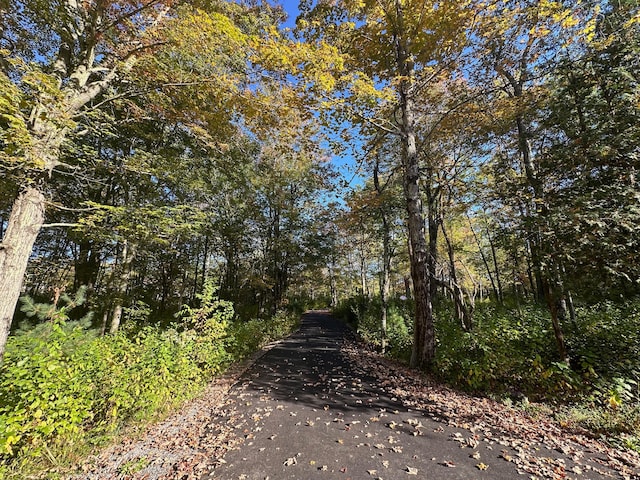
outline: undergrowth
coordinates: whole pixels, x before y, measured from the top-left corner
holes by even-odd
[[[629,448],[640,449],[640,323],[640,300],[617,304],[606,300],[598,304],[578,306],[576,322],[565,321],[564,328],[572,364],[562,363],[557,355],[551,323],[546,308],[535,304],[512,306],[486,302],[478,304],[474,313],[475,326],[471,332],[465,332],[453,318],[453,307],[446,303],[436,305],[436,328],[437,348],[433,374],[448,384],[475,394],[487,395],[531,410],[533,405],[548,405],[547,411],[565,427],[583,429]],[[334,313],[353,324],[364,340],[378,347],[381,343],[381,306],[378,298],[354,297],[341,303]],[[406,362],[410,358],[412,338],[411,305],[395,298],[390,304],[388,333],[390,340],[388,355]]]
[[[69,322],[68,312],[82,301],[82,292],[74,299],[63,297],[61,308],[34,303],[25,298],[23,311],[41,322],[35,327],[23,328],[10,338],[0,371],[0,478],[23,478],[36,472],[55,471],[71,466],[98,444],[104,443],[125,425],[148,422],[165,414],[199,393],[210,379],[236,361],[240,360],[270,341],[285,336],[296,327],[298,317],[281,311],[271,320],[234,321],[233,305],[217,298],[215,288],[207,284],[197,308],[184,307],[175,323],[168,330],[154,326],[130,327],[115,335],[101,336],[89,329],[87,321]]]

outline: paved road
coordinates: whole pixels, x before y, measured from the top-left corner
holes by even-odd
[[[355,373],[340,351],[342,343],[350,334],[344,325],[324,313],[314,312],[303,317],[301,330],[263,356],[246,374],[232,391],[227,404],[227,413],[239,436],[245,436],[244,442],[226,455],[223,463],[203,478],[227,480],[338,479],[474,479],[512,479],[519,476],[513,465],[497,458],[500,452],[481,442],[474,448],[460,448],[460,436],[470,437],[470,432],[449,427],[405,406],[397,399],[379,387],[375,381]],[[492,465],[484,472],[477,467],[484,462]]]

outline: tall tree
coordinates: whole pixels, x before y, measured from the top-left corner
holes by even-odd
[[[406,206],[411,270],[415,304],[413,348],[411,362],[412,366],[428,368],[432,364],[435,353],[435,339],[431,280],[428,266],[429,256],[425,235],[424,209],[420,186],[421,173],[418,147],[416,141],[416,104],[419,93],[443,75],[452,75],[466,40],[467,27],[473,14],[468,2],[434,2],[422,0],[344,1],[337,2],[319,1],[313,9],[303,3],[302,11],[306,13],[299,26],[307,31],[309,38],[323,38],[336,43],[347,56],[344,66],[356,72],[348,78],[350,98],[354,104],[367,106],[367,101],[356,99],[369,96],[379,86],[386,87],[386,92],[378,97],[390,100],[385,109],[386,114],[374,117],[363,114],[351,116],[369,126],[398,137],[400,143],[399,162],[403,173],[404,197]]]
[[[134,102],[129,103],[129,114],[139,118],[156,116],[178,123],[199,139],[203,148],[216,149],[225,148],[219,137],[231,136],[237,128],[238,106],[242,105],[245,114],[258,111],[249,99],[259,90],[247,87],[253,78],[248,70],[258,61],[254,55],[260,42],[273,28],[280,14],[272,8],[246,7],[233,2],[175,2],[171,0],[59,1],[20,0],[1,5],[0,62],[0,139],[2,146],[0,168],[18,188],[0,250],[0,355],[3,350],[31,250],[45,219],[45,206],[57,189],[54,179],[62,173],[68,176],[90,177],[93,165],[87,164],[85,155],[77,155],[96,115],[107,110],[114,101],[139,96],[151,99],[144,111]],[[276,48],[269,43],[264,59]]]
[[[562,268],[554,254],[553,240],[544,236],[542,232],[550,222],[545,178],[541,170],[539,153],[543,145],[536,143],[536,110],[540,108],[539,101],[547,95],[545,79],[564,50],[575,40],[580,24],[580,8],[552,0],[533,2],[514,0],[501,0],[492,4],[481,17],[479,33],[483,40],[477,43],[481,67],[478,71],[490,71],[501,87],[496,97],[498,107],[504,114],[501,120],[509,132],[513,132],[516,156],[511,156],[510,151],[496,157],[507,163],[501,167],[518,173],[518,189],[523,195],[520,205],[528,220],[525,225],[538,298],[547,300],[559,354],[563,360],[569,360],[561,321],[566,303],[566,296],[559,273]]]
[[[550,83],[551,91],[545,116],[541,123],[550,139],[548,146],[542,153],[541,169],[549,180],[550,235],[556,237],[566,280],[584,296],[596,291],[603,295],[630,294],[638,291],[639,284],[637,276],[638,258],[636,254],[640,239],[638,209],[639,188],[636,176],[640,165],[640,96],[640,29],[639,24],[640,6],[637,1],[606,2],[589,41],[580,55],[566,58],[555,72]]]

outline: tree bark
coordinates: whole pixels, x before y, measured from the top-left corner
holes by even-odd
[[[18,196],[13,205],[5,234],[0,245],[0,308],[0,359],[4,352],[15,310],[21,291],[24,276],[33,247],[38,234],[44,222],[45,208],[45,198],[43,193],[35,187],[31,186],[23,189]]]
[[[473,329],[473,314],[471,308],[466,305],[465,298],[465,292],[463,288],[459,283],[455,263],[455,254],[452,243],[450,239],[443,221],[441,221],[440,225],[447,248],[449,262],[451,285],[457,320],[459,321],[463,330],[469,332]]]
[[[366,243],[365,239],[364,228],[361,224],[361,230],[359,252],[360,283],[361,285],[361,296],[369,298],[369,290],[367,278],[367,266],[366,247]]]
[[[388,314],[388,301],[390,286],[391,256],[391,241],[389,221],[382,202],[380,202],[379,212],[382,222],[383,247],[382,258],[382,268],[380,285],[381,305],[381,325],[382,341],[381,350],[384,355],[386,352],[388,341],[388,330],[387,326]],[[379,164],[377,161],[374,170],[374,186],[378,196],[382,195],[382,190],[379,180]]]
[[[123,243],[123,247],[121,256],[122,262],[118,273],[116,282],[117,286],[116,297],[116,302],[112,311],[112,318],[109,332],[114,335],[118,330],[120,326],[123,308],[123,305],[132,271],[131,266],[136,254],[136,244],[131,244],[126,239]]]
[[[437,273],[438,257],[438,236],[441,212],[441,189],[434,186],[432,169],[428,169],[430,170],[426,183],[425,191],[427,202],[428,247],[427,268],[430,280],[430,293],[432,301],[437,297],[438,291],[438,283],[435,279],[439,278]]]
[[[395,50],[398,73],[401,79],[399,86],[399,94],[401,117],[400,128],[402,151],[403,181],[407,214],[411,275],[413,283],[415,307],[414,326],[414,338],[410,365],[415,368],[431,368],[435,355],[435,336],[431,287],[431,281],[428,268],[428,251],[425,236],[425,221],[419,183],[420,178],[419,161],[416,144],[415,118],[414,107],[415,99],[414,68],[406,44],[402,2],[396,0],[397,30],[395,37]]]
[[[487,236],[490,246],[497,285],[498,304],[502,304],[503,302],[504,296],[501,278],[500,271],[498,265],[496,249],[495,243],[493,239],[489,230],[488,226],[486,226]]]

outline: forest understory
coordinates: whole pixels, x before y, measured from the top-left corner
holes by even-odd
[[[495,406],[553,418],[555,425],[600,439],[622,454],[640,449],[640,4],[639,0],[458,0],[305,0],[296,4],[246,0],[86,0],[0,0],[0,475],[18,477],[68,466],[130,425],[144,425],[199,395],[214,377],[273,340],[290,334],[303,310],[327,308],[346,321],[381,355]]]

